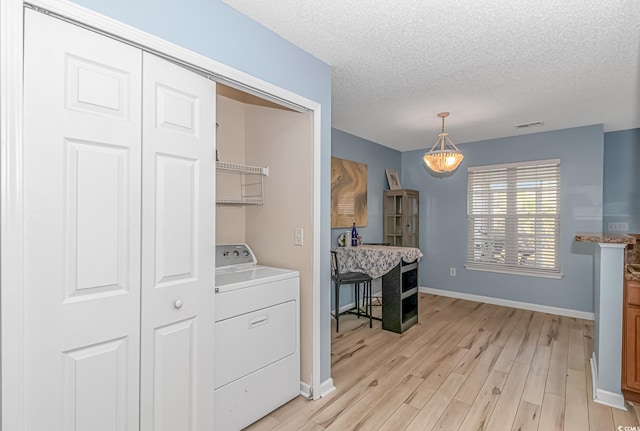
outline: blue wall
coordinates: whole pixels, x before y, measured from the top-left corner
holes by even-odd
[[[603,230],[607,231],[607,223],[612,222],[628,222],[630,233],[640,233],[640,129],[627,130],[604,133],[604,180],[603,199],[604,203],[603,222]]]
[[[108,0],[73,0],[78,4],[232,67],[321,104],[322,108],[321,135],[322,142],[321,157],[322,168],[321,177],[321,263],[321,286],[329,286],[331,282],[329,262],[330,211],[331,95],[331,72],[329,66],[218,0],[162,0],[152,1]],[[330,319],[321,319],[321,381],[330,378]],[[329,292],[323,289],[321,296],[321,316],[329,316],[330,302]]]
[[[383,238],[383,219],[382,215],[383,209],[382,204],[383,190],[389,189],[385,169],[389,168],[401,173],[401,152],[355,136],[336,129],[332,129],[332,145],[331,156],[367,164],[368,182],[367,198],[368,216],[368,223],[366,227],[358,227],[358,232],[363,238],[363,242],[381,242]],[[354,302],[351,288],[348,292],[346,286],[341,293],[341,306]],[[337,237],[347,229],[331,229],[331,248],[337,247]],[[333,309],[333,289],[331,289],[332,300],[331,304]]]
[[[419,284],[427,287],[589,312],[593,312],[593,249],[573,241],[577,231],[599,231],[602,226],[603,188],[603,162],[604,134],[602,125],[597,125],[465,144],[459,147],[465,156],[462,164],[455,174],[446,178],[436,178],[426,171],[422,162],[423,150],[402,153],[402,170],[401,179],[403,186],[420,191],[420,244],[425,257],[420,265]],[[560,264],[564,277],[559,280],[544,278],[465,270],[467,231],[466,209],[467,187],[467,167],[531,160],[549,159],[561,158],[561,177]],[[449,276],[449,267],[457,267],[457,277]]]
[[[352,135],[336,129],[332,129],[332,145],[331,156],[367,164],[368,170],[368,191],[367,195],[368,209],[368,223],[366,227],[358,227],[358,232],[363,238],[363,242],[381,242],[383,237],[383,219],[382,215],[383,190],[389,189],[385,169],[389,168],[401,173],[401,152]],[[331,229],[331,247],[337,246],[337,237],[347,229]]]

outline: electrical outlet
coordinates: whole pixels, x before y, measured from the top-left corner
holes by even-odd
[[[303,228],[297,227],[299,228],[295,228],[294,233],[294,245],[297,246],[302,246],[303,244]]]
[[[450,270],[450,276],[455,277],[456,275],[456,269],[455,267],[451,267]]]
[[[628,223],[626,222],[609,222],[607,225],[607,229],[608,231],[619,232],[624,232],[628,231]]]

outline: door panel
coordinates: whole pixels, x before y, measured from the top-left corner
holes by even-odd
[[[140,50],[31,10],[25,10],[24,139],[25,355],[26,429],[30,431],[53,430],[134,430],[138,428],[140,301],[141,77],[142,55]]]
[[[196,404],[194,398],[196,387],[195,373],[197,369],[195,348],[196,320],[192,318],[155,329],[153,357],[158,360],[154,365],[154,431],[191,430],[199,429],[194,427],[197,411]]]
[[[198,96],[183,92],[177,89],[159,84],[156,87],[156,126],[159,128],[165,128],[197,137],[200,116],[199,107],[199,100]]]
[[[119,339],[73,350],[65,353],[65,385],[64,389],[65,403],[65,430],[76,430],[109,431],[114,429],[121,430],[127,429],[127,419],[124,413],[127,412],[127,379],[132,370],[128,369],[127,358],[127,350],[131,348],[127,343],[128,339]]]
[[[145,52],[143,87],[143,173],[142,290],[141,405],[141,430],[200,430],[213,429],[214,349],[215,163],[215,82]]]
[[[85,57],[80,57],[69,53],[66,57],[66,107],[70,109],[125,119],[129,118],[131,103],[131,75],[125,70],[120,69],[110,64],[101,63]],[[138,100],[139,94],[133,95]],[[133,83],[137,88],[139,83]]]
[[[198,173],[198,160],[183,158],[172,155],[157,154],[155,160],[156,182],[156,206],[155,210],[156,218],[155,240],[156,246],[155,253],[156,267],[155,288],[161,288],[176,282],[183,283],[189,279],[196,281],[198,276],[196,272],[199,255],[198,243],[199,239],[195,235],[198,210],[196,206],[196,189]]]
[[[126,294],[129,290],[129,281],[127,277],[128,254],[127,249],[127,236],[120,231],[121,227],[127,225],[129,212],[127,198],[127,191],[130,186],[129,171],[129,156],[127,147],[73,139],[64,139],[66,171],[64,180],[66,249],[64,254],[68,257],[66,271],[68,294],[64,301],[90,300],[107,295]],[[102,179],[98,182],[92,181],[96,177]]]

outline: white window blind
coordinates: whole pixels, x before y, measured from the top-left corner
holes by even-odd
[[[499,165],[472,167],[468,168],[468,229],[467,268],[493,271],[545,276],[557,276],[560,272],[558,255],[560,211],[559,207],[560,185],[560,160],[556,159]]]

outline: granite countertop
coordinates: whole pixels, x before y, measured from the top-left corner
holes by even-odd
[[[640,281],[640,272],[634,272],[636,273],[629,272],[628,265],[625,265],[625,271],[624,276],[625,280],[634,281]]]
[[[578,232],[575,236],[576,243],[577,242],[610,243],[611,244],[636,244],[636,237],[633,235],[629,235],[620,233],[602,232]]]
[[[632,281],[640,281],[640,234],[634,234],[632,233],[626,234],[615,232],[578,232],[575,236],[575,242],[582,242],[603,243],[616,244],[626,244],[624,262],[624,279]]]
[[[636,243],[628,245],[625,250],[625,261],[624,278],[627,280],[636,281],[640,281],[640,234],[630,234],[628,235],[636,239]]]

